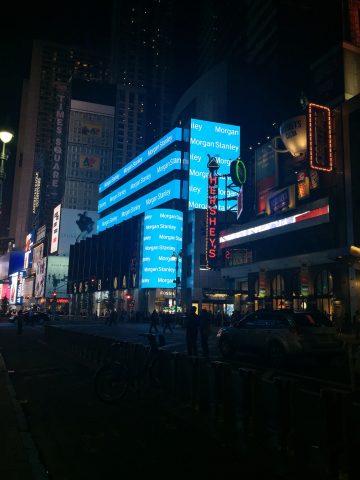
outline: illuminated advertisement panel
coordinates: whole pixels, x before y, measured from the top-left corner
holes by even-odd
[[[53,218],[52,233],[51,240],[50,253],[56,253],[58,249],[59,238],[60,224],[61,208],[61,204],[60,204],[54,209]]]
[[[69,257],[63,256],[49,256],[47,263],[46,280],[45,293],[45,297],[51,297],[54,291],[56,291],[58,295],[66,295],[67,291],[67,285],[69,262]]]
[[[99,185],[99,193],[104,191],[119,180],[134,170],[164,149],[176,141],[180,141],[182,137],[181,138],[182,128],[176,127],[166,135],[159,140],[150,147],[145,151],[130,162],[124,167],[119,170],[114,174],[106,180]]]
[[[24,273],[25,272],[21,271],[10,275],[10,295],[9,304],[22,304],[23,302],[23,291],[24,277]]]
[[[35,275],[36,275],[35,279],[34,296],[36,298],[40,298],[44,296],[45,287],[46,273],[46,264],[47,266],[46,257],[44,257],[37,261],[36,266]]]
[[[100,232],[142,213],[154,207],[159,206],[171,200],[180,198],[180,180],[174,180],[170,182],[142,197],[98,220],[97,225],[97,231]]]
[[[274,235],[292,231],[311,226],[320,225],[318,224],[329,222],[329,205],[325,203],[325,205],[306,210],[300,213],[269,222],[257,225],[234,232],[230,233],[222,232],[219,240],[221,248],[223,248],[248,242],[269,237]]]
[[[266,192],[278,186],[278,155],[271,146],[271,141],[255,149],[255,171],[256,179],[257,201],[257,213],[263,213],[266,208]]]
[[[219,165],[218,175],[229,174],[231,162],[240,156],[240,127],[238,126],[217,123],[194,119],[191,119],[190,136],[190,155],[189,178],[189,209],[207,209],[208,191],[208,170],[207,165],[210,157],[215,157]],[[219,178],[219,199],[225,198],[225,178]],[[219,210],[225,210],[225,206],[224,202],[219,202]]]
[[[70,249],[70,245],[90,237],[96,233],[96,226],[98,219],[98,213],[95,211],[87,211],[75,209],[71,209],[63,208],[61,212],[61,222],[59,238],[58,253],[60,255],[69,255]]]
[[[171,258],[173,253],[178,254],[182,247],[183,215],[180,211],[169,209],[154,209],[147,212],[144,218],[143,243],[142,250],[141,288],[175,288],[176,270],[176,258]],[[178,277],[181,277],[182,258],[178,255]]]
[[[135,192],[164,176],[171,171],[177,169],[181,169],[181,152],[176,151],[166,157],[128,182],[118,188],[103,198],[98,203],[98,210],[100,213],[112,205],[126,198]]]
[[[25,241],[25,245],[24,252],[25,250],[24,257],[24,269],[26,269],[31,268],[32,264],[33,250],[33,245],[34,241],[35,231],[33,231],[27,235]]]

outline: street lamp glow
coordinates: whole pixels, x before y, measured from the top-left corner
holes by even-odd
[[[10,131],[6,130],[0,130],[0,139],[3,143],[1,152],[0,157],[0,214],[1,212],[2,201],[3,191],[3,185],[5,178],[5,163],[6,159],[5,144],[11,141],[13,137],[13,135]]]
[[[2,130],[4,131],[0,131],[0,140],[5,144],[11,141],[14,135],[9,131],[8,131]]]

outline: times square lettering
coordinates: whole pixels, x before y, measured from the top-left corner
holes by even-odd
[[[56,190],[59,186],[59,182],[61,165],[62,147],[62,136],[64,120],[64,114],[63,103],[65,96],[58,94],[59,104],[58,108],[56,112],[56,136],[55,141],[53,162],[52,173],[52,181],[51,185]]]

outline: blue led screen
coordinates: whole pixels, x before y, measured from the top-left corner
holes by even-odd
[[[121,208],[109,214],[98,220],[97,225],[97,231],[100,232],[142,213],[154,207],[159,206],[171,200],[180,198],[180,180],[173,180],[171,181]]]
[[[142,253],[141,288],[174,288],[176,276],[176,258],[171,258],[174,251],[177,255],[182,247],[183,215],[180,211],[169,209],[156,209],[148,211],[145,215],[144,220],[143,240]],[[178,277],[181,277],[182,259],[178,256]]]
[[[218,171],[218,175],[230,173],[230,163],[240,155],[240,127],[231,125],[194,119],[191,119],[190,134],[190,154],[189,177],[189,208],[192,209],[196,208],[207,209],[208,193],[208,171],[207,164],[209,160],[208,154],[212,157],[216,157],[220,166]],[[219,210],[225,210],[225,202],[221,201],[225,196],[225,178],[219,178]]]
[[[181,152],[176,151],[167,156],[154,165],[104,197],[98,202],[98,210],[100,213],[112,205],[126,198],[135,192],[164,176],[168,173],[177,169],[181,169]]]
[[[176,127],[166,135],[156,142],[150,147],[145,151],[130,162],[106,180],[102,182],[99,186],[99,193],[104,191],[119,180],[134,170],[174,142],[181,140],[182,128]]]

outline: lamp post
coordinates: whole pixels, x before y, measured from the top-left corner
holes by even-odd
[[[175,285],[175,313],[179,312],[178,311],[178,286],[180,282],[180,280],[178,276],[179,264],[179,258],[183,257],[182,256],[182,251],[181,249],[178,253],[174,252],[170,258],[176,260],[176,264],[175,268],[176,272],[175,271],[176,277],[174,281]]]
[[[3,144],[0,157],[0,214],[1,212],[2,203],[3,189],[3,185],[5,178],[6,174],[5,173],[5,163],[6,159],[5,144],[11,141],[13,137],[13,133],[9,131],[5,130],[0,130],[0,139],[3,143]]]

